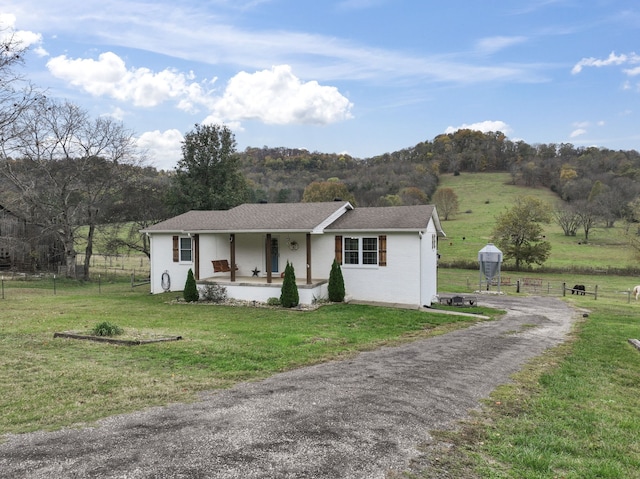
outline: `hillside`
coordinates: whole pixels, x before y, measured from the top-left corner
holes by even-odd
[[[513,183],[529,187],[543,186],[558,194],[566,201],[585,201],[597,191],[601,207],[612,220],[629,217],[628,203],[640,196],[640,154],[636,151],[616,151],[593,147],[576,147],[570,144],[528,144],[522,141],[513,142],[499,132],[484,133],[470,130],[459,130],[454,133],[439,135],[431,141],[425,141],[401,150],[365,159],[357,159],[346,154],[324,153],[280,147],[248,148],[239,154],[242,172],[249,181],[253,201],[296,202],[302,199],[305,188],[313,181],[338,180],[346,185],[359,206],[384,206],[402,204],[419,204],[429,200],[439,184],[441,175],[461,173],[508,172]]]
[[[494,225],[495,217],[510,207],[516,197],[529,195],[534,196],[548,203],[551,209],[560,199],[558,195],[543,187],[531,188],[511,184],[511,176],[507,173],[463,173],[457,176],[451,175],[440,175],[440,187],[452,188],[459,198],[460,213],[441,224],[448,238],[441,239],[439,247],[442,266],[462,261],[477,262],[477,252],[487,244]],[[598,227],[590,232],[589,242],[585,244],[580,229],[576,237],[566,237],[559,225],[553,223],[545,226],[545,236],[552,245],[551,255],[545,266],[551,268],[570,268],[576,265],[589,265],[596,271],[605,271],[612,268],[637,268],[637,262],[622,236],[623,226],[622,221],[610,228]]]

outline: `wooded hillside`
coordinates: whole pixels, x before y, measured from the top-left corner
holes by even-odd
[[[344,154],[310,152],[304,149],[278,148],[249,148],[240,153],[242,169],[252,188],[254,201],[285,202],[301,201],[306,186],[315,181],[338,180],[346,184],[359,206],[375,206],[422,203],[430,201],[439,183],[439,175],[444,173],[479,172],[509,172],[512,183],[525,186],[549,188],[562,199],[568,201],[587,200],[597,194],[601,203],[607,205],[613,218],[622,218],[625,214],[624,208],[640,194],[640,154],[636,151],[616,151],[593,147],[576,147],[571,144],[542,144],[530,145],[522,141],[513,142],[499,132],[485,133],[469,130],[460,130],[454,133],[439,135],[433,139],[402,150],[360,160]]]

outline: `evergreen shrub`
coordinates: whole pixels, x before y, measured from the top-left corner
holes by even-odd
[[[345,297],[345,288],[344,281],[342,273],[341,268],[337,261],[334,259],[331,269],[329,278],[328,287],[328,295],[329,301],[334,302],[343,302]]]
[[[199,299],[199,292],[196,283],[194,275],[192,269],[189,269],[184,289],[183,294],[185,301],[190,302],[197,302]]]
[[[280,302],[282,307],[291,308],[297,306],[299,303],[299,295],[295,278],[295,273],[293,265],[287,261],[287,265],[285,269],[283,283],[281,290]]]

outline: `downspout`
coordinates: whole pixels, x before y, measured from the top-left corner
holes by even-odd
[[[155,276],[155,270],[154,263],[152,260],[153,256],[152,251],[153,245],[152,236],[148,232],[144,232],[149,242],[149,263],[150,293],[154,295],[156,290],[154,286],[155,282],[154,278]]]

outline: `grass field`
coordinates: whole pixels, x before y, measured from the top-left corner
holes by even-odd
[[[552,245],[551,256],[545,266],[565,271],[559,273],[503,271],[502,275],[517,278],[533,276],[556,288],[564,282],[585,284],[592,291],[597,284],[600,292],[597,301],[591,296],[568,296],[564,299],[589,312],[589,316],[578,324],[570,341],[535,360],[514,378],[515,382],[498,388],[486,403],[486,409],[454,432],[442,431],[435,434],[445,443],[454,446],[443,449],[430,468],[409,477],[508,478],[640,478],[640,423],[636,419],[640,414],[640,353],[627,340],[640,337],[640,304],[625,293],[640,281],[637,277],[604,274],[613,269],[635,269],[637,260],[622,237],[622,226],[593,229],[586,245],[581,231],[574,237],[566,237],[558,225],[550,224],[545,227],[545,235]],[[460,213],[442,224],[448,238],[440,243],[441,261],[477,260],[477,253],[489,240],[494,218],[511,205],[515,196],[532,195],[548,202],[551,208],[558,199],[547,189],[526,189],[510,185],[508,174],[466,174],[444,177],[440,186],[452,188],[459,195]],[[479,271],[440,268],[438,275],[439,290],[467,292],[478,287]],[[504,287],[504,291],[513,295],[514,287]]]
[[[16,433],[88,423],[102,417],[168,403],[197,400],[199,392],[230,386],[238,381],[257,380],[283,370],[356,354],[360,351],[449,331],[479,320],[401,310],[352,305],[332,305],[305,312],[261,308],[176,304],[174,295],[149,295],[146,287],[132,289],[126,279],[114,278],[100,284],[60,281],[55,291],[50,279],[7,282],[4,299],[0,299],[0,433]],[[589,314],[576,325],[569,341],[529,363],[510,383],[499,388],[486,401],[486,407],[453,431],[427,431],[442,442],[430,466],[401,475],[407,478],[625,478],[640,478],[640,353],[627,340],[640,337],[640,304],[626,294],[640,279],[604,273],[586,274],[588,268],[598,271],[634,266],[633,258],[620,236],[620,227],[594,230],[588,245],[576,245],[580,238],[565,238],[557,226],[549,225],[546,233],[553,246],[549,264],[568,268],[565,272],[527,272],[555,288],[564,282],[585,284],[590,291],[598,285],[599,297],[567,295],[564,299]],[[461,201],[461,214],[442,224],[448,237],[440,246],[443,261],[458,259],[477,260],[477,252],[487,243],[495,215],[511,205],[514,195],[533,194],[555,201],[548,191],[512,187],[507,174],[466,175],[444,177],[442,185],[455,189]],[[124,328],[127,333],[139,335],[182,336],[183,340],[127,347],[52,337],[55,331],[87,331],[105,319]],[[464,292],[476,290],[479,271],[441,268],[438,273],[439,291]],[[511,285],[503,292],[516,294]],[[502,272],[515,278],[521,273]]]
[[[442,175],[440,186],[450,188],[457,194],[460,206],[458,214],[441,224],[448,238],[440,240],[439,247],[442,263],[465,260],[470,261],[477,261],[477,254],[490,240],[490,236],[497,216],[512,206],[514,198],[518,196],[533,196],[546,202],[552,210],[560,198],[546,188],[524,188],[510,184],[510,175],[506,173],[464,173],[458,176]],[[543,227],[546,238],[552,245],[551,255],[545,265],[554,268],[568,268],[579,266],[603,270],[610,268],[637,268],[637,260],[622,236],[624,226],[620,224],[612,228],[597,227],[590,231],[588,243],[584,242],[584,234],[580,229],[575,237],[564,236],[561,227],[553,222]]]

